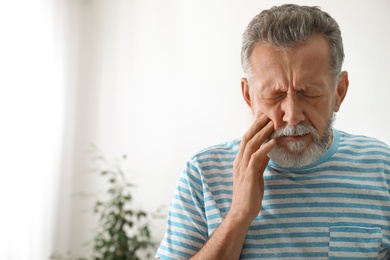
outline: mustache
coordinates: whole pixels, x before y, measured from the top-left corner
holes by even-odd
[[[281,137],[288,136],[296,136],[310,134],[315,135],[317,134],[317,130],[314,127],[303,124],[299,124],[295,126],[286,126],[280,129],[276,130],[271,134],[271,138],[274,139]]]

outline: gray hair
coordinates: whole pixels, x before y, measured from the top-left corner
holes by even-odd
[[[251,66],[250,57],[255,46],[261,43],[265,43],[284,48],[291,48],[300,43],[304,42],[310,38],[317,35],[321,35],[325,37],[329,43],[330,49],[330,59],[331,71],[336,78],[340,74],[342,65],[344,58],[344,52],[340,28],[336,21],[327,13],[323,11],[318,7],[300,6],[292,4],[287,4],[282,6],[272,7],[271,9],[263,11],[254,17],[243,34],[242,48],[241,53],[241,62],[242,68],[245,73],[251,73]]]

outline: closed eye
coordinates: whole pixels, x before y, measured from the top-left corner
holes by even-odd
[[[318,98],[322,97],[322,95],[318,93],[302,92],[300,92],[298,93],[304,97],[309,98]]]
[[[275,101],[285,98],[286,94],[285,92],[281,92],[277,93],[274,93],[266,95],[263,95],[263,99],[267,101]]]

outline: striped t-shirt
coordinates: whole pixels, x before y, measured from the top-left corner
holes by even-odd
[[[333,142],[327,152],[316,162],[301,168],[283,168],[270,161],[264,174],[265,188],[261,211],[251,224],[244,243],[240,259],[388,259],[390,252],[390,148],[382,142],[367,137],[350,135],[344,132],[333,129]],[[180,178],[170,206],[166,233],[155,256],[164,259],[188,259],[200,250],[230,210],[232,195],[232,174],[233,164],[239,148],[240,140],[230,142],[203,150],[189,160]]]

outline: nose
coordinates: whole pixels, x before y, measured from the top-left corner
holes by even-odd
[[[303,112],[302,105],[297,96],[296,93],[288,93],[285,99],[282,104],[283,116],[283,121],[289,125],[294,126],[305,120],[305,117]]]

